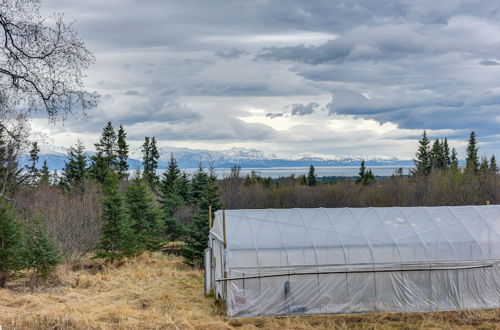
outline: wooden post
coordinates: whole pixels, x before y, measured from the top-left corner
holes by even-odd
[[[211,230],[213,225],[212,214],[212,207],[213,206],[209,205],[209,230]]]
[[[223,232],[224,248],[228,247],[227,246],[226,229],[226,225],[225,210],[222,210],[222,214],[223,228]]]
[[[490,205],[490,201],[488,199],[486,202],[486,205]]]

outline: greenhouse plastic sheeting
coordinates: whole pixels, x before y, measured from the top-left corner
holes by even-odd
[[[209,244],[212,249],[212,285],[216,295],[226,302],[228,316],[235,317],[278,315],[368,312],[407,312],[488,308],[500,307],[500,205],[486,206],[430,207],[280,209],[230,210],[216,212],[214,223],[209,236]]]

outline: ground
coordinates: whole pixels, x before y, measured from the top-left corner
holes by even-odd
[[[344,315],[270,318],[233,320],[226,319],[223,311],[214,304],[212,299],[203,296],[203,279],[201,271],[192,269],[184,265],[179,257],[156,254],[151,255],[145,254],[137,258],[112,265],[95,260],[86,260],[75,266],[61,266],[56,272],[56,279],[49,285],[31,289],[25,287],[22,280],[12,283],[9,289],[0,290],[0,324],[5,329],[196,329],[317,329],[349,328],[362,329],[374,329],[425,328],[500,329],[500,310],[435,313]]]

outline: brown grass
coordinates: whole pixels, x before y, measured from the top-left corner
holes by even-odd
[[[13,283],[9,290],[0,290],[0,324],[5,329],[208,329],[329,329],[340,328],[373,329],[425,328],[500,329],[500,310],[434,313],[343,315],[231,320],[226,320],[223,312],[214,305],[213,300],[202,295],[203,287],[201,271],[192,269],[183,265],[180,257],[155,254],[151,256],[146,254],[137,258],[114,265],[106,265],[96,260],[87,260],[73,268],[61,267],[57,270],[56,279],[51,285],[33,290],[26,289],[21,282]]]

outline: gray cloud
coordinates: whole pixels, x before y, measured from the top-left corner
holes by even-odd
[[[488,60],[484,60],[478,63],[481,65],[490,66],[495,66],[500,65],[500,63],[499,63],[495,61]]]
[[[294,116],[301,116],[308,115],[312,114],[315,110],[319,108],[320,104],[313,102],[312,103],[306,104],[295,104],[291,105],[292,110],[291,115]]]
[[[225,59],[236,59],[248,53],[244,51],[233,47],[229,50],[221,51],[217,51],[215,54],[215,55]]]
[[[267,113],[266,116],[267,117],[271,119],[282,117],[284,116],[284,113],[279,112],[277,113]]]
[[[242,111],[251,108],[264,109],[267,119],[285,115],[271,111],[293,102],[290,121],[298,126],[315,118],[302,116],[317,111],[317,103],[325,104],[325,99],[315,99],[332,93],[332,100],[326,107],[331,116],[344,115],[397,124],[399,129],[447,129],[462,135],[464,130],[476,129],[480,136],[497,135],[500,110],[500,93],[498,86],[500,55],[500,3],[492,0],[482,1],[480,6],[469,0],[435,2],[430,0],[375,1],[352,1],[246,0],[201,2],[193,0],[178,2],[155,0],[144,2],[133,0],[67,2],[43,0],[43,13],[64,12],[68,21],[75,20],[79,33],[96,55],[97,62],[88,73],[88,85],[102,94],[101,103],[88,122],[67,120],[64,129],[82,132],[94,132],[108,119],[133,127],[137,136],[154,129],[166,139],[202,141],[269,141],[277,138],[282,147],[288,143],[269,126],[240,121]],[[304,125],[304,132],[321,131],[324,136],[332,135],[329,129]],[[304,148],[314,148],[314,135],[307,135],[312,139]],[[367,137],[358,133],[353,140]],[[296,96],[293,101],[278,101]],[[211,118],[225,118],[215,123]],[[499,145],[491,142],[489,149]]]

